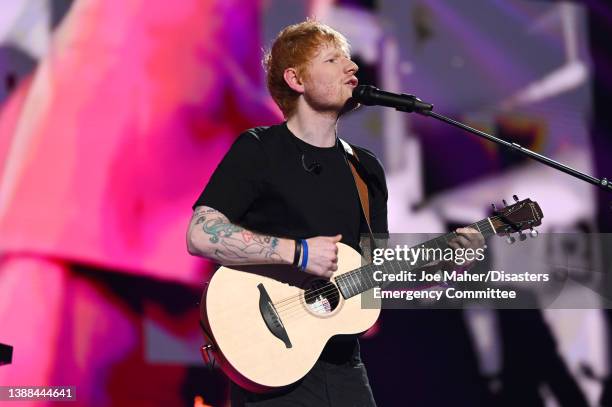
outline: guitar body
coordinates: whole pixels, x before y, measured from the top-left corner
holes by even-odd
[[[338,269],[329,281],[283,266],[258,266],[220,267],[214,274],[202,298],[200,312],[206,338],[213,346],[213,351],[220,366],[235,383],[248,390],[260,392],[292,384],[307,374],[316,362],[328,340],[334,335],[362,333],[372,326],[380,314],[380,302],[375,309],[362,309],[360,294],[345,300],[334,283],[336,277],[361,266],[361,258],[358,252],[345,244],[338,244]]]
[[[338,242],[338,269],[329,281],[315,277],[286,266],[261,266],[221,267],[216,271],[202,297],[200,309],[201,324],[207,343],[203,355],[206,359],[210,350],[227,376],[240,386],[251,391],[261,392],[292,384],[307,374],[316,362],[328,340],[334,335],[362,333],[372,326],[380,314],[380,300],[375,300],[371,294],[372,287],[383,286],[372,279],[372,267],[362,267],[360,254],[348,246]],[[519,201],[515,195],[516,203],[505,207],[494,215],[469,226],[486,237],[498,234],[507,235],[540,226],[543,214],[537,202],[526,199]],[[437,249],[446,246],[457,237],[454,232],[430,240],[414,247]],[[395,260],[379,266],[386,272],[394,273],[398,270],[407,270],[415,265]],[[361,292],[367,295],[369,308],[361,308]]]

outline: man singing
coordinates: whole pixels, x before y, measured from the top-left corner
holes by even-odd
[[[307,273],[328,279],[337,268],[337,243],[342,242],[360,251],[360,235],[368,230],[355,181],[346,160],[345,151],[337,136],[337,125],[340,115],[357,107],[350,97],[358,82],[355,75],[359,67],[351,60],[347,38],[328,26],[311,20],[282,29],[265,58],[268,90],[287,120],[275,126],[250,129],[239,136],[213,174],[208,184],[196,202],[187,238],[189,252],[224,265],[267,264],[294,264],[296,273]],[[339,335],[330,340],[312,369],[305,377],[294,384],[273,393],[255,394],[232,384],[232,406],[376,406],[361,357],[356,335]],[[353,146],[353,151],[360,164],[360,172],[367,185],[371,228],[374,233],[388,234],[387,217],[387,192],[383,168],[377,158],[365,149]],[[457,247],[475,247],[481,245],[482,236],[472,229],[458,229]]]

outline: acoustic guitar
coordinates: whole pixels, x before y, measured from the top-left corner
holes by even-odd
[[[213,358],[229,378],[242,387],[251,391],[263,392],[294,383],[305,375],[313,366],[330,337],[340,334],[356,334],[366,331],[374,324],[380,314],[380,301],[373,307],[363,308],[359,295],[382,285],[371,277],[374,269],[407,270],[422,267],[424,263],[389,261],[380,266],[362,265],[362,256],[348,245],[338,243],[338,269],[328,281],[287,266],[243,266],[221,267],[214,273],[203,294],[200,306],[200,321],[206,344],[201,348],[204,359],[209,363]],[[508,239],[513,240],[512,234],[517,233],[522,241],[526,235],[522,232],[529,229],[534,236],[538,233],[533,227],[540,225],[543,214],[538,204],[528,199],[520,201],[515,197],[516,203],[499,210],[494,215],[468,226],[481,232],[485,238],[494,235],[506,235]],[[446,243],[457,235],[450,233],[417,245],[418,247],[435,248],[448,247]]]

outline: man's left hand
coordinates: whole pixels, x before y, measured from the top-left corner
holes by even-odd
[[[455,231],[457,236],[448,242],[449,246],[454,249],[472,249],[474,250],[485,247],[485,242],[484,237],[478,230],[468,227],[463,228],[459,228]],[[473,262],[466,263],[465,262],[464,266],[470,266]]]

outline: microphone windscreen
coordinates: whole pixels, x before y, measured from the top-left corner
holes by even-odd
[[[371,99],[371,92],[377,88],[370,85],[359,85],[354,89],[352,93],[352,97],[359,103],[366,105],[371,105],[374,103]]]

